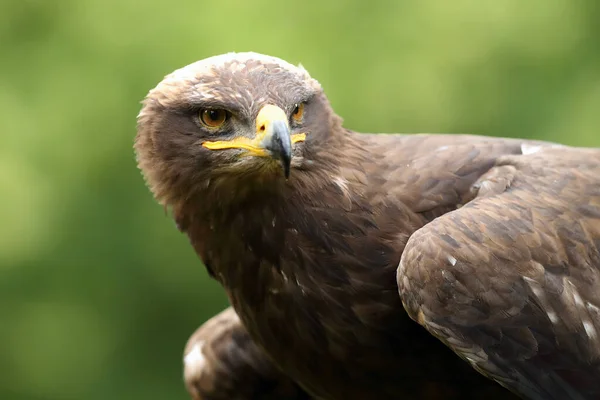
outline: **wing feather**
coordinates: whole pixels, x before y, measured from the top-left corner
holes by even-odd
[[[410,237],[397,270],[400,295],[408,314],[451,348],[479,371],[528,399],[600,399],[600,150],[553,146],[528,154],[504,157],[474,185],[474,198],[463,207],[437,218]]]

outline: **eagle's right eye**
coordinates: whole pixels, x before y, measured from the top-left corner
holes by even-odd
[[[220,109],[204,109],[199,111],[199,116],[200,122],[207,127],[213,129],[221,127],[226,121],[228,117],[227,111]]]

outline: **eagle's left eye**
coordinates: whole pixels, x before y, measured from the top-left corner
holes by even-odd
[[[228,115],[227,111],[220,109],[202,109],[199,114],[199,118],[201,123],[206,126],[213,129],[218,128],[224,124],[227,119]]]
[[[292,117],[294,121],[299,122],[301,123],[304,112],[304,103],[299,103],[301,104],[296,104],[294,109],[292,113]]]

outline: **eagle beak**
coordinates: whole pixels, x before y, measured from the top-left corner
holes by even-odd
[[[204,141],[201,146],[211,150],[226,149],[244,149],[248,151],[250,155],[264,157],[270,157],[280,162],[284,171],[285,177],[289,178],[292,155],[292,144],[298,142],[304,141],[306,137],[305,133],[293,134],[292,136],[287,116],[281,108],[274,105],[265,105],[259,112],[256,119],[256,132],[254,140],[244,137],[239,137],[229,141]]]
[[[260,140],[259,147],[267,151],[268,155],[277,160],[281,163],[286,178],[289,177],[292,154],[292,143],[290,130],[286,115],[282,109],[276,106],[270,105],[266,105],[260,111],[256,119],[256,138]]]

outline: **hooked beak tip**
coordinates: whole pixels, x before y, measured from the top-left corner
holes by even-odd
[[[266,138],[266,142],[264,148],[270,152],[273,158],[279,160],[282,166],[285,177],[289,178],[291,166],[292,152],[292,146],[290,130],[286,122],[281,120],[272,121],[270,128],[272,133]]]

